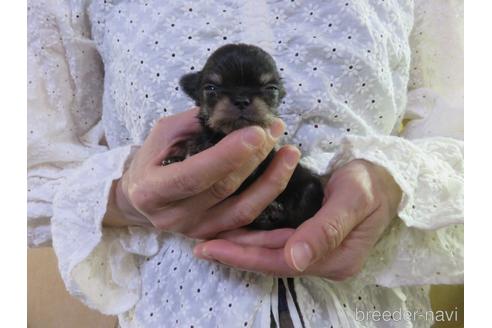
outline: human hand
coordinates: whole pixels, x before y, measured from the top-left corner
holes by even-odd
[[[120,180],[115,183],[104,224],[115,226],[138,225],[152,226],[165,231],[178,232],[194,238],[212,237],[219,232],[244,226],[254,220],[270,202],[274,200],[286,186],[300,157],[300,153],[296,148],[288,146],[280,149],[264,174],[247,189],[240,194],[229,197],[265,158],[275,145],[284,128],[282,121],[278,119],[266,130],[253,126],[234,131],[214,146],[183,161],[164,166],[160,163],[170,154],[177,145],[191,135],[200,131],[200,125],[196,119],[197,109],[161,119],[155,126],[133,159],[128,169]]]
[[[357,274],[361,269],[370,251],[397,213],[397,208],[401,198],[401,190],[387,171],[378,166],[363,160],[355,160],[334,171],[325,187],[325,196],[322,207],[315,216],[305,222],[296,229],[280,229],[269,231],[254,231],[239,229],[219,234],[215,240],[207,241],[195,246],[194,253],[197,257],[220,262],[227,265],[248,271],[261,272],[277,276],[313,275],[335,280],[342,280]]]

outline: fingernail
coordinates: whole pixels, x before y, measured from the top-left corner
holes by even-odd
[[[252,126],[245,129],[244,130],[242,135],[242,139],[245,144],[250,147],[256,148],[262,145],[264,141],[264,130],[259,127],[256,126]]]
[[[313,254],[308,244],[304,242],[298,242],[293,245],[293,246],[291,250],[291,255],[293,263],[295,267],[298,271],[302,272],[308,267],[312,260],[313,256]]]
[[[201,253],[202,256],[206,258],[210,258],[210,255],[206,247],[203,247]]]
[[[278,119],[275,119],[271,125],[270,125],[268,130],[271,136],[275,139],[279,138],[284,131],[285,127],[285,126],[284,122],[280,119],[276,118]]]
[[[205,259],[210,259],[210,255],[207,250],[206,247],[195,246],[194,250],[193,248],[193,253],[195,257]]]
[[[288,168],[293,168],[297,166],[300,156],[300,151],[295,147],[289,147],[291,151],[287,152],[287,153],[285,156],[284,160]]]

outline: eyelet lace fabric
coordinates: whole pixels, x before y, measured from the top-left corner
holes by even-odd
[[[463,280],[463,157],[462,127],[463,97],[462,1],[375,1],[353,0],[324,2],[312,1],[145,1],[76,0],[70,1],[29,1],[28,6],[28,234],[29,246],[53,245],[59,261],[59,269],[69,292],[92,308],[107,314],[117,314],[121,327],[270,327],[270,311],[276,317],[277,278],[237,270],[192,257],[193,239],[143,228],[103,228],[101,224],[112,182],[120,177],[157,118],[183,111],[192,105],[179,88],[178,79],[185,73],[199,69],[211,52],[222,44],[240,42],[256,44],[273,54],[288,91],[279,112],[287,127],[282,143],[292,143],[301,149],[304,163],[320,174],[326,174],[354,159],[365,159],[386,168],[404,192],[398,215],[371,253],[361,273],[347,281],[337,282],[311,276],[294,279],[300,316],[288,292],[289,309],[295,326],[318,327],[428,327],[432,322],[419,315],[412,321],[399,320],[377,321],[360,320],[360,311],[429,311],[428,284],[459,283]]]

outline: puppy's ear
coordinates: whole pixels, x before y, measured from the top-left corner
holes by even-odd
[[[179,83],[182,89],[188,96],[194,100],[195,100],[197,106],[198,105],[199,107],[199,91],[201,76],[201,71],[198,72],[186,74],[181,78]]]

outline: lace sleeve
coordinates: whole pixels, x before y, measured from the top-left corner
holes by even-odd
[[[408,121],[400,136],[375,136],[367,137],[349,136],[344,139],[339,150],[332,160],[329,168],[334,169],[356,158],[368,160],[385,168],[390,172],[403,191],[403,197],[399,209],[400,222],[396,221],[375,248],[362,274],[369,281],[390,287],[415,284],[461,283],[463,279],[463,169],[463,142],[457,138],[462,137],[463,125],[463,103],[462,98],[463,82],[462,1],[417,1],[415,8],[415,24],[410,40],[412,48],[412,71],[409,86],[409,97],[406,117]]]
[[[140,279],[134,254],[149,256],[157,252],[158,246],[155,234],[140,228],[124,229],[103,229],[101,223],[105,213],[108,195],[114,180],[120,177],[133,152],[133,147],[129,145],[110,149],[105,145],[103,127],[101,121],[101,104],[103,85],[103,71],[101,59],[92,40],[89,21],[86,11],[87,2],[57,2],[31,1],[28,5],[28,223],[28,246],[53,246],[58,258],[60,272],[69,292],[91,307],[109,314],[120,313],[130,308],[139,297]]]
[[[100,60],[90,40],[83,36],[84,30],[75,24],[71,25],[68,7],[62,4],[57,6],[42,2],[31,1],[28,5],[28,84],[27,89],[28,103],[28,241],[30,246],[43,246],[51,244],[50,219],[52,215],[52,200],[62,181],[85,159],[94,154],[106,150],[99,142],[103,132],[100,125],[101,107],[102,73]],[[88,72],[84,70],[85,66],[93,68]]]

